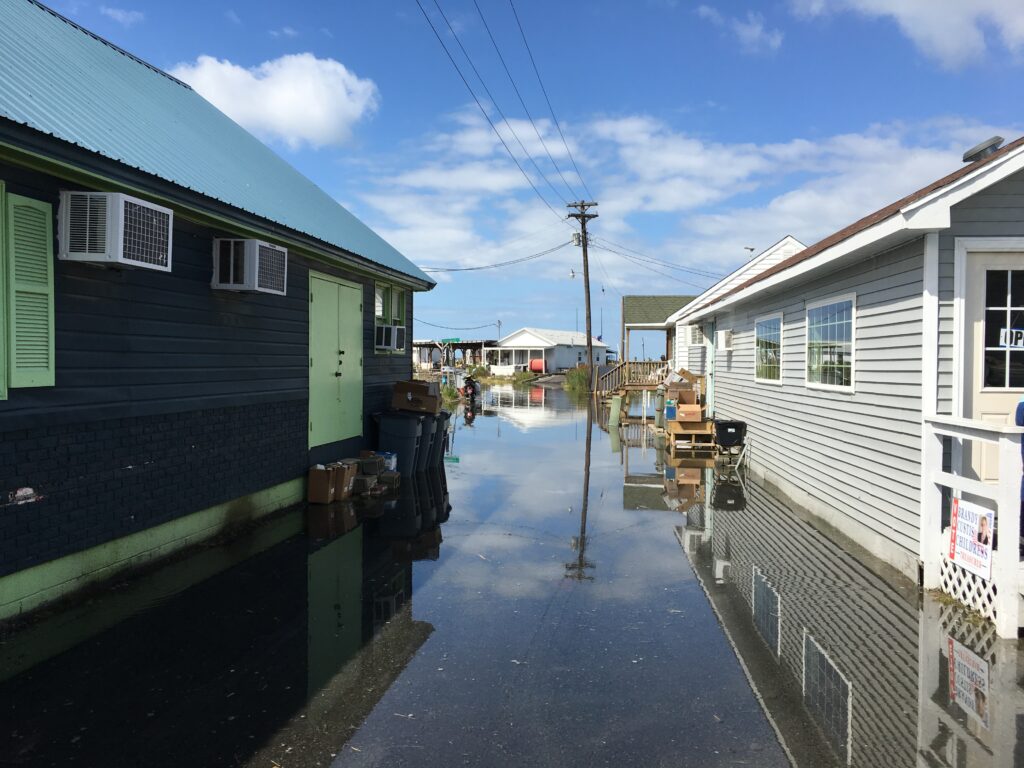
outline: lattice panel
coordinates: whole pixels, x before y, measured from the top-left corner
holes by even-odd
[[[995,582],[987,582],[974,574],[949,561],[946,557],[942,557],[940,571],[940,587],[942,591],[956,599],[973,610],[994,621],[996,617],[995,600],[997,592]]]
[[[962,607],[954,605],[939,605],[939,625],[944,635],[953,637],[963,645],[971,649],[979,656],[985,659],[990,663],[994,663],[994,650],[997,638],[995,627],[991,622],[977,623],[963,621]]]

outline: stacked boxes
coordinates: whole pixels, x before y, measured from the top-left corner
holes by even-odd
[[[437,414],[441,407],[441,399],[439,385],[435,382],[427,382],[415,380],[395,383],[393,390],[392,405],[393,409],[433,414]]]

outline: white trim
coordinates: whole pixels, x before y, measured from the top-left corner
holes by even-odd
[[[1006,155],[981,167],[961,178],[904,207],[901,211],[839,242],[804,261],[756,283],[739,292],[717,302],[708,304],[703,293],[686,306],[678,319],[695,319],[718,311],[777,285],[798,277],[863,249],[876,253],[880,245],[893,246],[929,232],[950,227],[950,210],[952,206],[1019,171],[1024,169],[1024,144]],[[692,315],[685,312],[692,304]]]
[[[857,295],[855,291],[805,303],[804,312],[804,329],[805,333],[804,354],[804,384],[805,388],[849,394],[854,394],[856,390],[856,362],[857,358],[856,345],[857,310]],[[810,331],[808,315],[809,311],[826,305],[839,303],[847,301],[851,302],[851,341],[850,386],[845,386],[825,384],[808,381],[808,355]]]
[[[784,314],[781,310],[777,312],[771,313],[755,317],[754,322],[753,334],[754,340],[754,381],[757,383],[767,384],[775,386],[782,385],[783,362],[784,326]],[[769,379],[759,378],[757,374],[757,323],[765,321],[772,320],[779,319],[779,379]]]
[[[956,237],[954,243],[954,323],[953,336],[954,358],[952,389],[953,398],[952,413],[955,417],[964,418],[964,400],[967,384],[965,380],[968,373],[965,366],[966,315],[965,311],[966,289],[966,261],[969,254],[973,252],[992,253],[1024,251],[1024,237]]]

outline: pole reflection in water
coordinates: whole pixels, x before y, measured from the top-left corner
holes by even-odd
[[[328,765],[433,632],[432,624],[412,618],[413,562],[437,558],[451,507],[443,468],[403,483],[398,499],[358,498],[287,513],[261,527],[250,539],[204,550],[172,566],[134,580],[80,610],[73,608],[4,638],[0,652],[0,764],[112,766]]]
[[[886,564],[854,556],[753,482],[714,476],[709,504],[694,506],[675,532],[712,606],[743,663],[767,713],[798,766],[946,766],[960,768],[1024,765],[1024,693],[1019,684],[1022,658],[1016,642],[998,640],[990,623],[970,621],[958,610],[898,579]]]
[[[580,517],[580,529],[579,534],[572,542],[573,549],[577,554],[576,560],[565,565],[567,577],[581,581],[595,578],[587,573],[587,569],[594,569],[595,565],[586,559],[587,532],[587,517],[589,498],[593,426],[593,402],[588,400],[585,445],[582,501]]]

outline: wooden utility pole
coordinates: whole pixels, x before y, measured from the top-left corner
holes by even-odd
[[[568,218],[574,218],[580,223],[585,299],[585,316],[587,347],[587,355],[589,376],[588,391],[593,394],[595,380],[592,335],[591,306],[588,253],[587,222],[591,219],[597,218],[599,214],[587,212],[589,208],[598,206],[596,202],[581,201],[567,204],[568,208],[575,209],[574,213],[568,214]]]

